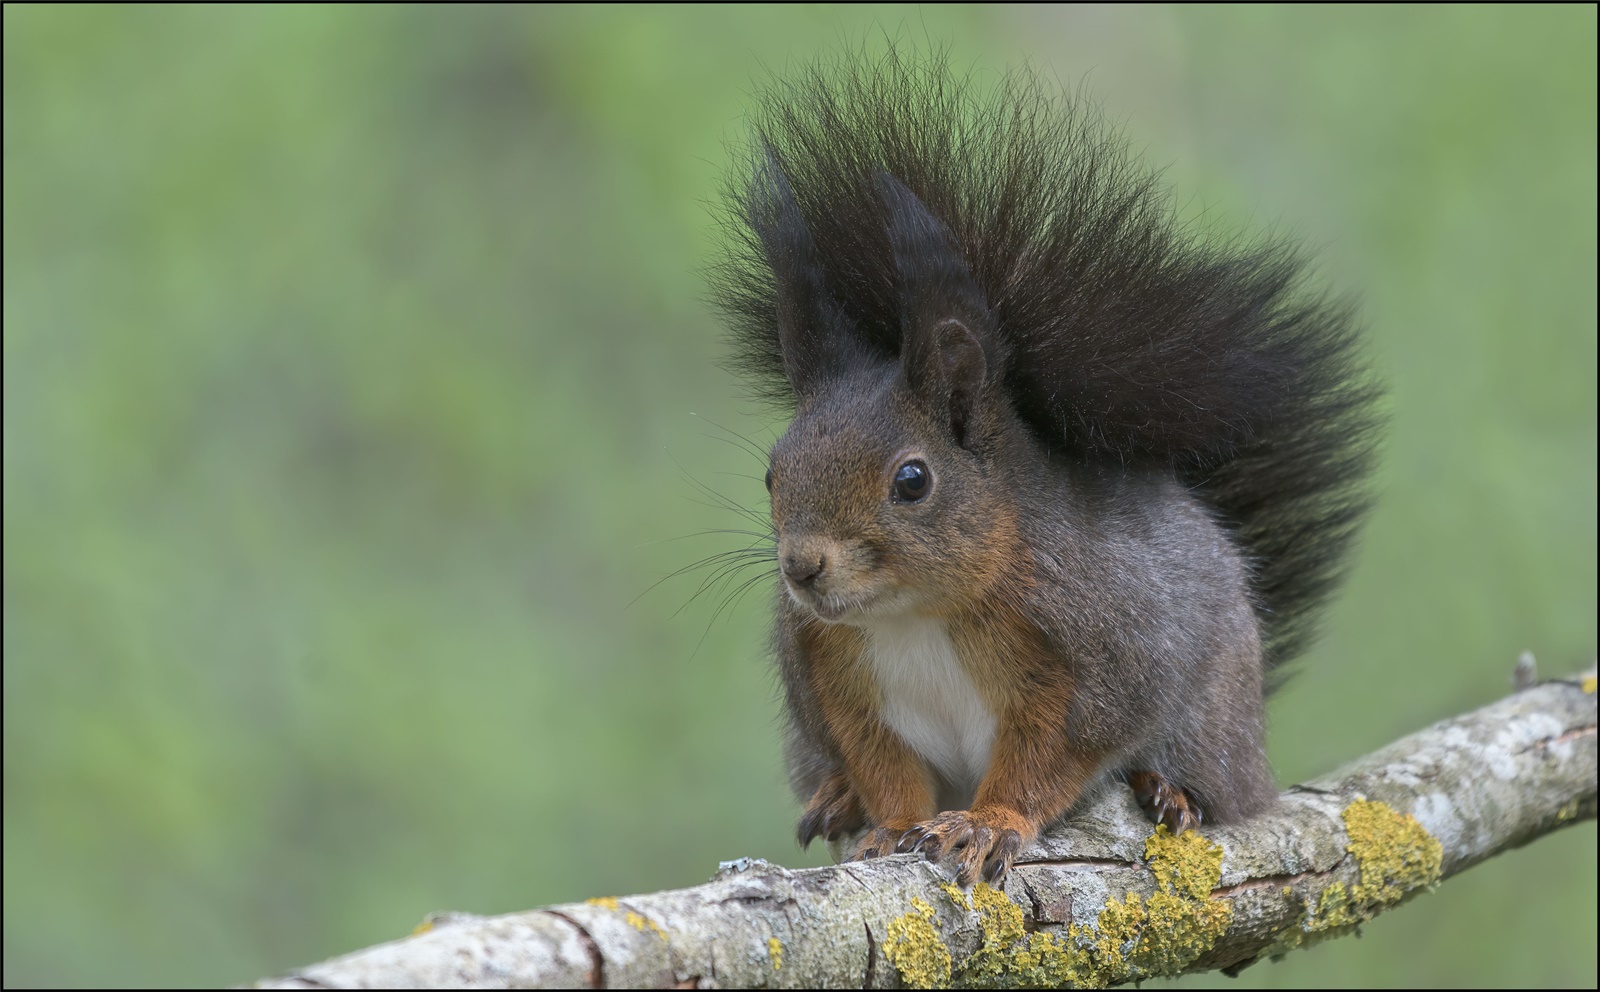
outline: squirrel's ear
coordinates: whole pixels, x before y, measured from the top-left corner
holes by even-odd
[[[989,312],[984,295],[973,277],[953,234],[910,189],[889,173],[879,172],[877,179],[880,196],[887,211],[889,239],[899,277],[903,364],[910,387],[940,407],[947,407],[955,440],[964,446],[987,377],[999,356],[992,354],[993,335],[988,332]]]
[[[779,346],[785,372],[798,397],[808,395],[822,382],[848,367],[855,347],[853,326],[828,293],[816,246],[787,179],[772,147],[763,141],[764,157],[757,167],[746,218],[759,239],[775,281]]]
[[[921,333],[911,336],[904,359],[905,374],[913,390],[947,413],[952,434],[959,445],[970,448],[970,429],[977,414],[987,370],[983,347],[972,330],[959,320],[951,318],[939,322]]]

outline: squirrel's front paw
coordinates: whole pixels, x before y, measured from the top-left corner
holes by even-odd
[[[865,826],[865,817],[860,801],[842,773],[834,772],[818,787],[808,802],[799,822],[797,835],[802,848],[806,848],[812,840],[819,836],[830,842]]]
[[[963,811],[949,811],[914,826],[901,836],[897,850],[921,852],[930,860],[938,860],[943,854],[959,852],[958,883],[965,888],[980,879],[997,884],[1006,874],[1023,845],[1036,831],[1020,813],[1001,805]]]

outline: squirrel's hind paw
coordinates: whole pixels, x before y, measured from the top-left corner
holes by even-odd
[[[1185,790],[1169,782],[1156,772],[1129,772],[1127,779],[1138,803],[1152,822],[1166,825],[1174,837],[1189,829],[1197,829],[1201,824],[1203,817],[1199,806]]]

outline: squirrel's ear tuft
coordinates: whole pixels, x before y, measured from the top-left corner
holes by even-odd
[[[813,393],[821,383],[848,368],[855,350],[853,325],[830,296],[814,240],[786,176],[771,145],[763,144],[764,155],[758,167],[747,209],[747,220],[757,235],[776,284],[778,341],[785,373],[798,397]]]
[[[886,211],[888,238],[897,272],[903,335],[912,334],[946,318],[960,319],[975,327],[988,323],[989,310],[985,295],[973,276],[956,236],[912,191],[894,176],[881,170],[876,175],[878,191]]]
[[[984,294],[972,274],[953,234],[910,189],[889,173],[877,173],[878,190],[887,212],[888,235],[898,276],[901,320],[902,355],[907,379],[913,390],[948,412],[951,428],[957,442],[967,447],[970,429],[986,379],[1000,357],[992,353],[994,336],[989,329],[990,315]]]

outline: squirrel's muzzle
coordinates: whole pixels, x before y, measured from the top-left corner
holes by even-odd
[[[780,566],[786,580],[795,586],[809,591],[813,589],[826,571],[828,564],[828,556],[823,548],[814,547],[803,547],[796,551],[785,552],[780,548]]]
[[[813,534],[780,536],[778,548],[778,564],[792,599],[828,622],[837,622],[872,599],[871,584],[860,568],[860,551],[855,544]]]

